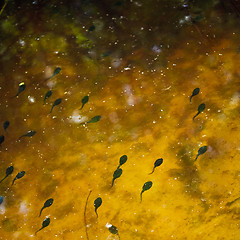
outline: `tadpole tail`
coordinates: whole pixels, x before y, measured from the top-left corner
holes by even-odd
[[[50,114],[51,114],[54,107],[54,104],[51,109]]]
[[[43,229],[43,227],[41,228],[35,232],[35,235],[37,235],[37,231],[38,232]]]
[[[84,105],[83,103],[82,106],[79,110],[83,110],[82,109]]]
[[[193,121],[200,113],[199,111],[193,118]]]
[[[113,178],[111,187],[113,187],[115,179],[116,178]]]
[[[42,209],[40,211],[39,217],[40,217],[42,212],[44,208],[43,206]]]
[[[1,181],[0,179],[0,183],[5,179],[6,179],[8,175],[6,175]]]
[[[16,179],[17,178],[14,178],[12,184],[13,185]]]
[[[194,95],[190,96],[190,103],[191,101],[191,100],[193,96]]]
[[[117,235],[119,239],[120,240],[120,236],[117,232]]]
[[[150,175],[154,172],[155,168],[154,167],[151,173],[148,174]]]
[[[195,159],[195,161],[198,159],[199,155],[198,153]]]
[[[95,212],[97,216],[98,219],[98,216],[97,209],[95,207]]]
[[[140,204],[142,201],[142,195],[143,191],[141,191],[140,196]]]

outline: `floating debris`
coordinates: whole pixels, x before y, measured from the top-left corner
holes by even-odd
[[[6,131],[10,124],[10,122],[8,120],[3,123],[3,127],[4,131]]]
[[[29,130],[31,131],[28,131],[28,133],[21,136],[20,136],[18,140],[19,140],[24,137],[33,137],[36,133],[37,132],[33,130]]]
[[[0,181],[0,183],[5,179],[11,174],[12,174],[12,173],[14,169],[14,167],[13,166],[9,166],[6,170],[6,174],[4,178]]]
[[[53,108],[61,103],[62,99],[63,98],[60,98],[56,100],[55,101],[52,106],[50,113],[52,113]]]
[[[84,96],[81,101],[82,103],[82,107],[79,109],[82,110],[82,109],[87,102],[88,102],[89,98],[88,96]]]
[[[190,103],[192,98],[193,97],[199,94],[200,90],[199,88],[195,88],[193,91],[191,96],[190,97]]]
[[[203,146],[199,148],[198,153],[195,159],[195,162],[199,156],[203,154],[207,151],[207,146]]]
[[[45,105],[46,99],[48,99],[52,94],[52,90],[49,90],[45,95],[44,99],[44,103]]]
[[[116,168],[119,169],[120,167],[121,166],[125,163],[126,163],[127,159],[127,155],[123,155],[122,157],[121,155],[119,162],[119,166]]]
[[[123,169],[119,168],[114,172],[113,176],[112,185],[113,186],[115,179],[119,178],[122,174],[122,170]]]
[[[12,183],[12,186],[14,184],[15,180],[22,178],[25,174],[25,171],[22,171],[18,173],[14,179]]]
[[[163,162],[163,159],[161,158],[159,159],[158,159],[155,161],[153,169],[151,173],[149,173],[149,175],[153,173],[156,167],[160,166]]]
[[[97,209],[102,205],[102,201],[101,197],[98,197],[94,202],[95,212],[97,216],[98,219]]]
[[[201,104],[200,104],[198,108],[198,113],[193,117],[193,121],[201,112],[203,112],[205,108],[205,104],[203,103]]]
[[[142,203],[142,196],[143,192],[147,191],[148,190],[152,187],[152,182],[150,181],[147,182],[143,184],[145,185],[143,185],[142,190],[140,194],[140,200]]]
[[[44,205],[40,211],[39,217],[40,217],[43,210],[44,209],[51,206],[53,203],[54,199],[51,198],[47,200],[46,201],[44,204]]]
[[[47,227],[50,223],[50,218],[47,218],[43,221],[42,226],[39,230],[38,229],[35,233],[36,236],[37,232],[41,231],[43,228]]]

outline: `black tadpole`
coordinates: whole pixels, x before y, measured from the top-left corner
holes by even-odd
[[[14,179],[12,183],[12,186],[14,184],[15,180],[22,178],[25,174],[25,171],[22,171],[18,173]]]
[[[117,227],[113,225],[112,225],[108,228],[109,230],[109,232],[118,236],[119,240],[120,240],[120,235],[119,235]]]
[[[147,182],[143,184],[145,185],[143,185],[142,190],[140,194],[140,202],[142,202],[142,196],[143,192],[147,191],[148,190],[152,187],[152,182],[150,181]]]
[[[37,232],[41,231],[43,228],[47,227],[50,223],[50,218],[47,218],[43,221],[42,226],[39,230],[38,229],[35,233],[36,236]]]
[[[3,123],[3,127],[4,131],[7,131],[8,126],[9,128],[10,122],[8,120]]]
[[[120,158],[118,167],[116,168],[119,169],[120,167],[121,166],[125,163],[126,163],[127,159],[127,155],[122,155]]]
[[[203,154],[207,151],[207,146],[203,146],[199,148],[198,153],[195,159],[195,162],[199,156]]]
[[[12,174],[12,173],[14,169],[14,167],[13,166],[9,166],[6,170],[6,174],[4,178],[0,181],[0,183],[5,179],[11,174]]]
[[[82,107],[79,109],[82,110],[82,109],[87,102],[88,102],[89,98],[88,96],[84,96],[81,101],[82,103]]]
[[[205,108],[205,104],[203,103],[199,105],[197,114],[193,117],[193,121],[201,112],[203,112]]]
[[[19,85],[18,91],[16,95],[14,96],[13,97],[13,98],[18,96],[19,94],[25,90],[26,86],[24,82],[21,82]]]
[[[190,97],[190,103],[192,98],[192,97],[197,96],[195,95],[199,94],[200,90],[199,88],[195,88],[193,91],[191,96]]]
[[[44,209],[51,206],[53,203],[54,199],[50,198],[51,199],[46,200],[46,202],[45,202],[43,207],[41,208],[39,216],[40,217],[43,210]]]
[[[52,94],[52,90],[49,90],[45,95],[44,99],[43,103],[44,101],[43,105],[44,104],[46,103],[46,99],[48,99]]]
[[[1,135],[0,138],[0,146],[1,148],[1,144],[4,142],[5,138],[4,135]]]
[[[62,99],[60,98],[56,100],[55,101],[52,106],[50,113],[52,113],[53,108],[61,103]]]
[[[149,173],[149,175],[153,173],[156,167],[160,166],[163,162],[163,159],[161,158],[159,159],[158,159],[155,161],[153,169],[151,173]]]
[[[102,201],[101,197],[98,197],[94,202],[95,212],[97,216],[98,219],[97,209],[102,205]]]
[[[112,182],[112,188],[115,180],[115,179],[119,178],[122,174],[122,170],[123,169],[119,168],[114,172]]]
[[[19,140],[24,137],[33,137],[36,133],[36,131],[32,130],[30,131],[28,131],[28,133],[21,136],[20,136],[18,140]]]

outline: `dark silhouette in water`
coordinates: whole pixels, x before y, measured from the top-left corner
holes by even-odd
[[[19,86],[17,94],[11,98],[17,97],[19,94],[25,90],[26,86],[24,82],[23,82],[19,84]]]
[[[53,76],[51,76],[44,81],[46,81],[52,78],[58,74],[60,73],[61,69],[60,67],[57,67],[54,71],[52,75]]]
[[[112,226],[108,228],[110,233],[117,235],[119,239],[120,239],[120,238],[117,227],[113,225],[110,225]]]
[[[43,228],[47,227],[50,223],[50,218],[47,218],[43,221],[42,226],[39,230],[38,229],[35,233],[36,236],[37,232],[41,231]]]
[[[0,138],[0,146],[1,148],[1,144],[4,142],[5,138],[4,135],[1,135]]]
[[[44,102],[43,104],[45,104],[47,98],[48,99],[52,94],[52,90],[49,90],[45,95],[44,99],[43,103]]]
[[[190,97],[190,103],[192,98],[193,97],[199,94],[200,90],[199,88],[195,88],[193,91],[191,96]]]
[[[195,162],[199,156],[200,155],[204,154],[207,150],[207,146],[203,146],[199,148],[198,153],[195,159]]]
[[[142,203],[142,196],[143,192],[147,191],[148,190],[152,187],[152,182],[150,181],[147,182],[143,184],[145,185],[143,185],[142,190],[140,194],[140,200]]]
[[[163,162],[163,159],[161,158],[159,159],[158,159],[155,161],[153,169],[151,173],[149,173],[149,175],[153,173],[156,167],[160,166]]]
[[[12,183],[12,186],[14,184],[15,180],[22,178],[25,174],[25,171],[22,171],[18,173],[14,179]]]
[[[201,104],[200,104],[198,108],[198,113],[193,117],[193,121],[201,112],[203,112],[205,108],[205,104],[203,103]]]
[[[102,202],[102,201],[101,197],[98,197],[94,202],[95,212],[97,216],[98,219],[97,209],[101,206]]]
[[[52,106],[50,113],[52,113],[53,108],[61,103],[62,99],[60,98],[56,100],[55,101]]]
[[[32,130],[30,131],[28,131],[28,133],[21,136],[20,136],[18,140],[19,140],[24,137],[31,137],[35,135],[36,133],[36,131]]]
[[[87,123],[94,123],[98,122],[101,118],[102,117],[98,115],[96,116],[95,116],[88,121]]]
[[[120,157],[119,164],[117,168],[118,170],[120,167],[121,166],[125,163],[126,163],[127,159],[127,155],[124,155]]]
[[[114,172],[113,176],[112,185],[113,186],[115,179],[119,178],[122,174],[122,170],[123,169],[119,168]]]
[[[88,101],[89,99],[89,97],[88,96],[84,96],[81,101],[82,103],[82,108],[81,106],[80,111]]]
[[[50,198],[51,199],[46,200],[43,207],[41,208],[39,216],[40,217],[43,210],[44,209],[51,206],[53,203],[54,199]]]
[[[3,123],[3,127],[4,131],[6,131],[10,124],[10,122],[8,120]]]
[[[0,183],[5,179],[11,174],[12,174],[12,173],[14,169],[14,167],[13,166],[9,166],[6,170],[6,174],[4,178],[0,181]]]

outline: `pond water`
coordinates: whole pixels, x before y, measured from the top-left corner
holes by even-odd
[[[87,239],[156,240],[160,239],[227,240],[239,239],[240,199],[239,184],[240,172],[239,158],[240,62],[240,5],[237,0],[225,1],[142,0],[98,1],[93,0],[49,1],[6,1],[1,2],[0,23],[0,108],[1,113],[0,180],[7,176],[0,184],[0,239],[6,240],[23,239]]]

